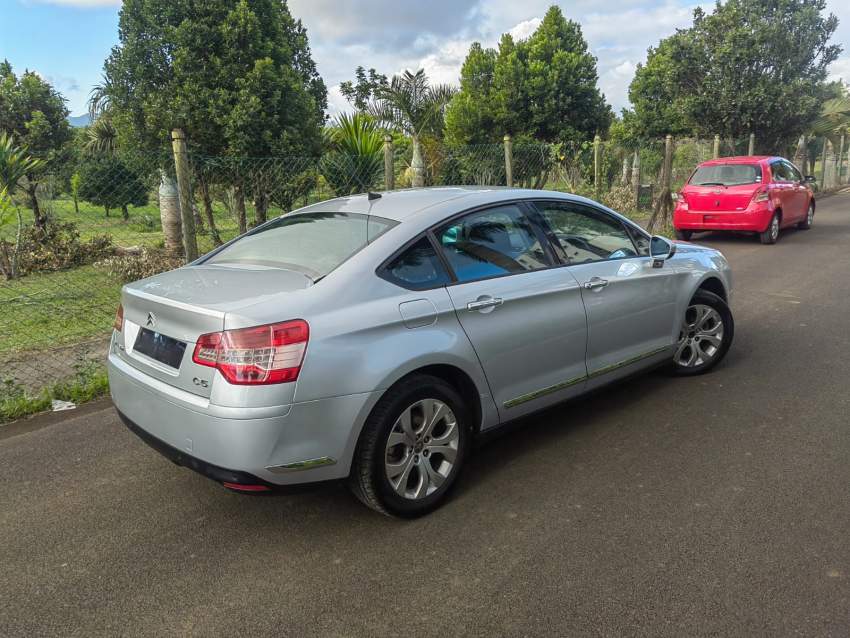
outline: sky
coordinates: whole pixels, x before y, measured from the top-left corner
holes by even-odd
[[[460,69],[470,44],[476,40],[487,46],[494,46],[504,31],[521,38],[532,34],[552,0],[289,0],[290,11],[306,25],[314,59],[329,89],[329,110],[333,113],[348,107],[339,90],[339,83],[352,78],[355,66],[373,67],[387,75],[409,69],[424,68],[434,83],[457,83]],[[0,59],[8,58],[16,72],[31,68],[49,81],[66,97],[72,116],[84,113],[89,92],[100,79],[103,61],[117,41],[117,25],[120,0],[0,0]],[[615,110],[628,106],[628,89],[636,64],[645,60],[647,48],[679,27],[689,26],[696,3],[692,0],[624,0],[608,3],[597,0],[556,0],[566,16],[580,23],[593,54],[598,58],[599,86]],[[841,20],[834,39],[846,49],[830,69],[831,76],[850,83],[850,0],[827,0],[828,9]],[[709,10],[714,3],[701,4]]]

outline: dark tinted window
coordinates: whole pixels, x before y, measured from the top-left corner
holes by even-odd
[[[624,225],[617,219],[601,211],[570,203],[538,202],[537,206],[570,263],[585,263],[603,260],[639,256],[635,246]]]
[[[639,255],[644,256],[649,256],[650,252],[650,240],[648,236],[637,229],[627,226],[627,228],[637,249]]]
[[[771,164],[771,170],[774,182],[788,182],[793,181],[793,176],[787,165],[780,161],[778,161]]]
[[[718,164],[720,165],[699,166],[688,182],[692,185],[701,186],[734,186],[761,182],[762,176],[761,166],[755,164]]]
[[[506,205],[470,214],[438,230],[437,235],[440,244],[459,281],[463,282],[501,275],[535,270],[549,266],[546,254],[528,219],[516,205]]]
[[[431,243],[427,238],[423,237],[386,266],[382,276],[392,282],[407,288],[418,290],[431,288],[447,284],[450,280]]]
[[[790,180],[795,182],[799,182],[803,180],[802,175],[792,163],[785,161],[784,160],[783,164],[786,170],[786,174],[789,176]]]
[[[285,215],[248,233],[206,260],[206,264],[243,264],[262,265],[298,271],[314,279],[321,278],[398,223],[381,217],[342,213],[312,213]]]

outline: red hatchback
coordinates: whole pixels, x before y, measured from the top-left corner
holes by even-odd
[[[677,238],[689,240],[693,232],[713,230],[757,232],[763,244],[776,243],[780,229],[795,225],[801,229],[811,228],[815,210],[814,195],[810,185],[814,178],[805,176],[789,161],[780,157],[762,156],[744,156],[713,159],[699,165],[679,194],[673,218]]]

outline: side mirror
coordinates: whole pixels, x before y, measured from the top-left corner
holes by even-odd
[[[803,178],[804,183],[813,183],[817,182],[817,178],[816,177],[811,175],[808,175]]]
[[[674,256],[676,252],[676,245],[669,240],[663,237],[655,235],[651,237],[650,244],[650,255],[653,261],[653,268],[661,268],[664,261]]]

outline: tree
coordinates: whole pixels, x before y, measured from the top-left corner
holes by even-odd
[[[340,91],[350,104],[359,111],[364,112],[368,110],[369,106],[375,99],[379,90],[383,87],[386,87],[388,83],[386,75],[377,73],[374,68],[370,68],[367,73],[363,66],[358,66],[355,71],[355,81],[345,81],[340,84]]]
[[[326,129],[326,143],[327,149],[320,163],[320,171],[334,192],[338,196],[368,191],[378,183],[383,169],[383,137],[380,130],[368,115],[361,113],[351,115],[343,114],[339,116],[334,126]]]
[[[629,89],[639,128],[644,135],[652,137],[667,133],[684,132],[707,136],[717,134],[727,138],[743,137],[753,132],[763,148],[781,150],[798,137],[817,116],[824,97],[827,68],[841,52],[841,46],[829,44],[838,24],[834,15],[825,16],[825,0],[727,0],[708,15],[700,8],[695,9],[693,26],[679,31],[649,50],[646,65],[640,65]]]
[[[13,198],[16,191],[21,187],[21,183],[27,176],[38,172],[44,164],[43,160],[31,157],[26,148],[17,147],[11,135],[0,130],[0,226],[6,224],[13,211],[15,213],[17,228],[15,243],[11,245],[4,239],[0,239],[0,270],[7,279],[14,279],[17,275],[23,223],[19,208],[15,204]]]
[[[597,86],[598,77],[595,58],[589,51],[578,24],[565,18],[558,6],[551,6],[537,30],[528,39],[517,42],[508,34],[503,35],[497,49],[484,49],[477,42],[472,45],[461,70],[461,88],[446,111],[446,137],[454,144],[496,143],[507,133],[515,136],[528,135],[540,141],[578,143],[606,130],[613,115]]]
[[[286,3],[280,0],[210,0],[200,3],[187,0],[125,0],[119,17],[119,42],[104,64],[104,80],[95,95],[99,102],[106,101],[121,143],[159,154],[170,142],[170,131],[180,127],[186,132],[189,149],[203,166],[203,157],[234,156],[266,157],[272,155],[317,155],[321,149],[321,132],[326,104],[326,89],[312,59],[304,26],[290,15]],[[230,182],[238,191],[243,212],[245,192],[252,188],[239,173]],[[258,222],[264,218],[267,195],[261,188],[254,193]],[[208,225],[214,227],[210,198],[203,198]],[[209,193],[209,183],[202,186]]]
[[[0,130],[14,136],[19,143],[28,149],[28,153],[34,158],[41,160],[37,169],[32,169],[27,173],[25,189],[30,207],[33,211],[36,226],[42,228],[46,221],[41,211],[37,196],[39,178],[47,171],[55,167],[62,159],[63,146],[72,138],[72,130],[66,119],[69,113],[66,107],[64,98],[53,87],[34,72],[26,70],[20,77],[16,77],[9,62],[4,60],[0,67]]]
[[[79,169],[79,197],[93,204],[104,206],[107,218],[111,209],[120,207],[125,221],[129,219],[128,205],[143,206],[147,204],[147,186],[139,175],[117,157],[108,155],[97,155],[85,158]]]
[[[440,135],[442,129],[444,109],[454,94],[454,89],[446,85],[430,86],[425,71],[421,69],[414,73],[406,70],[403,74],[394,76],[388,85],[378,88],[375,100],[371,108],[372,115],[381,123],[396,129],[411,138],[412,146],[412,155],[413,187],[424,186],[425,173],[421,145],[422,136],[431,133]]]

